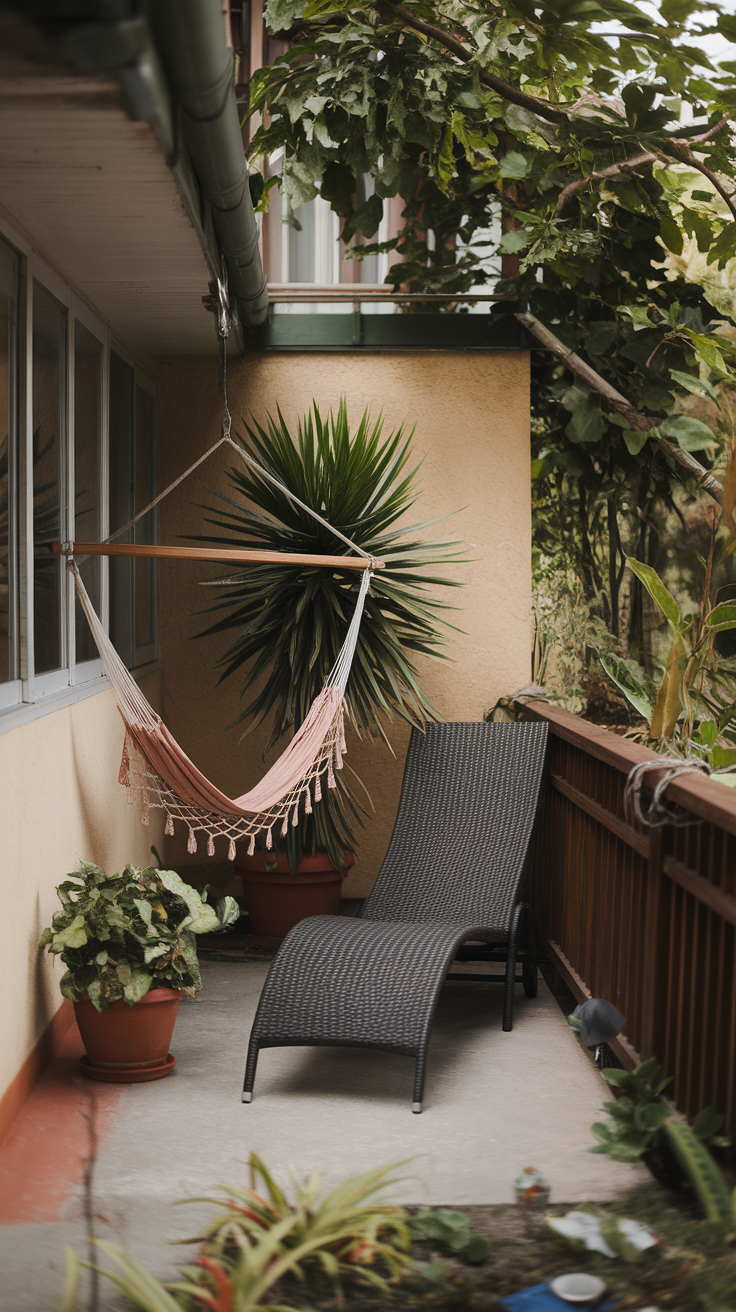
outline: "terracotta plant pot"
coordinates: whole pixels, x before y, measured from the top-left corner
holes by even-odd
[[[326,854],[316,854],[301,860],[296,877],[289,874],[287,854],[258,851],[251,856],[238,852],[234,864],[240,872],[253,935],[282,940],[299,921],[309,916],[339,913],[342,881],[347,870],[354,862],[352,855],[346,855],[342,869],[336,871]]]
[[[150,990],[140,1001],[130,1006],[123,1000],[115,1001],[101,1013],[97,1012],[87,995],[74,1004],[75,1014],[87,1054],[80,1062],[83,1073],[91,1078],[111,1082],[128,1083],[149,1081],[167,1076],[176,1062],[169,1050],[181,995],[178,990],[163,987]]]

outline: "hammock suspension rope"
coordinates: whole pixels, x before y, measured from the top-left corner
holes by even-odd
[[[162,809],[166,814],[165,833],[173,835],[176,820],[188,825],[187,851],[197,852],[197,832],[206,833],[208,855],[215,855],[215,838],[228,838],[228,860],[236,858],[236,840],[248,840],[248,853],[253,855],[257,835],[264,833],[266,849],[273,848],[275,826],[283,839],[290,824],[297,825],[302,802],[306,814],[311,814],[313,801],[321,801],[324,787],[336,788],[335,771],[342,768],[345,751],[345,693],[364,607],[374,570],[384,566],[290,491],[230,437],[230,418],[226,390],[222,437],[134,517],[101,543],[54,543],[53,550],[66,556],[80,602],[117,700],[126,729],[119,781],[127,789],[129,802],[140,807],[142,823],[149,824],[150,809]],[[150,705],[116,651],[88,595],[77,566],[86,556],[78,553],[128,555],[253,562],[317,565],[333,568],[359,568],[362,572],[355,609],[342,647],[322,689],[287,748],[255,787],[236,799],[228,798],[197,769]],[[111,544],[153,509],[223,444],[229,445],[255,471],[350,548],[356,555],[335,557],[269,552],[158,547],[141,544]]]

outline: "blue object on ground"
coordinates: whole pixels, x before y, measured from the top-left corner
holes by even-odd
[[[560,1298],[552,1292],[547,1283],[542,1283],[498,1300],[500,1304],[511,1312],[563,1312],[563,1308],[569,1312],[575,1305]],[[614,1302],[610,1297],[595,1305],[597,1312],[613,1312]],[[581,1308],[589,1308],[591,1304],[577,1304]]]

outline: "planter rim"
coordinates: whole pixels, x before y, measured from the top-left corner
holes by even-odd
[[[182,991],[170,986],[158,986],[148,991],[137,1003],[129,1004],[124,998],[116,999],[105,1008],[103,1012],[119,1004],[127,1007],[167,1001],[181,1000],[185,995]],[[88,1004],[94,1006],[88,994],[85,994],[72,1005]]]
[[[291,878],[295,878],[289,874],[287,853],[283,852],[276,853],[259,851],[250,856],[245,853],[237,853],[233,863],[234,867],[246,877],[256,874],[271,877],[286,874]],[[355,858],[352,853],[345,853],[343,862],[340,868],[336,869],[326,853],[315,853],[302,859],[299,865],[296,878],[308,877],[323,875],[344,877],[347,870],[354,864]],[[272,862],[276,858],[276,865],[270,869],[265,866],[266,861]]]
[[[328,871],[300,871],[294,877],[287,871],[279,871],[249,870],[241,868],[238,872],[243,883],[272,884],[303,887],[312,884],[322,884],[336,882],[342,882],[345,876],[344,870],[336,870],[332,868]]]

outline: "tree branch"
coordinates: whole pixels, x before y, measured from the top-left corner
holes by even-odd
[[[611,408],[624,415],[632,428],[641,432],[649,431],[659,426],[661,420],[643,415],[630,404],[627,399],[580,357],[563,343],[554,333],[529,312],[518,312],[515,317],[549,350],[565,364],[567,368],[605,398]],[[697,480],[699,484],[718,504],[722,504],[723,492],[722,484],[690,454],[681,449],[678,445],[661,436],[652,438],[664,453]]]
[[[554,210],[554,218],[559,217],[570,199],[593,181],[610,177],[615,177],[636,167],[651,163],[663,158],[661,154],[647,152],[591,173],[588,177],[577,179],[567,185],[561,192]],[[736,208],[731,197],[715,174],[693,154],[687,142],[674,138],[667,138],[665,142],[675,156],[675,161],[680,163],[685,162],[705,176],[723,199],[736,220]],[[691,139],[691,144],[702,143],[711,137],[727,123],[725,118],[707,132]]]
[[[678,162],[684,161],[697,170],[708,179],[725,202],[736,220],[736,208],[729,193],[725,189],[715,174],[693,154],[688,145],[670,137],[666,142],[673,150]]]
[[[716,125],[699,135],[688,139],[687,144],[703,143],[711,138],[729,122],[729,118],[725,115]]]
[[[559,217],[569,200],[593,181],[606,178],[619,176],[623,172],[630,171],[645,164],[651,163],[659,157],[655,153],[646,152],[595,171],[586,177],[578,179],[568,184],[561,192],[554,210],[554,217]]]
[[[480,81],[508,101],[528,110],[553,123],[568,122],[568,114],[562,110],[557,110],[549,103],[527,94],[507,83],[493,74],[481,69],[479,73]],[[436,41],[463,62],[470,62],[473,57],[472,51],[459,40],[435,25],[418,18],[400,4],[389,3],[381,6],[404,22],[406,26]]]

